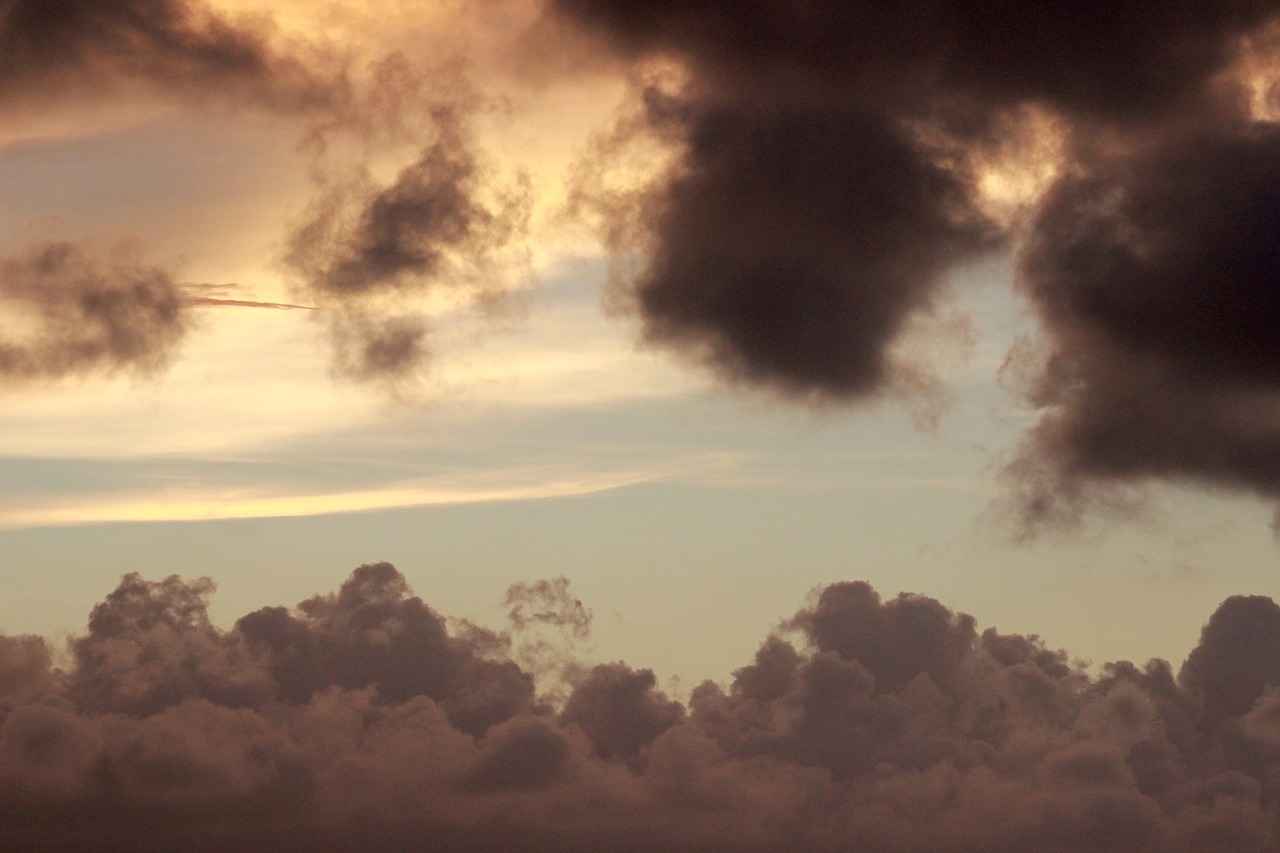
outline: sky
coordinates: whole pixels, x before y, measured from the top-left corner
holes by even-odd
[[[1102,9],[995,3],[709,0],[380,0],[364,4],[236,0],[0,0],[0,794],[0,833],[17,849],[1042,850],[1271,851],[1280,837],[1280,607],[1276,606],[1280,483],[1280,6],[1266,2],[1111,4]]]

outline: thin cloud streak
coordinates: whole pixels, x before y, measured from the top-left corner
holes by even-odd
[[[0,507],[0,530],[8,530],[120,522],[157,522],[296,517],[367,512],[414,507],[537,500],[594,494],[645,483],[707,476],[707,472],[736,465],[737,457],[731,454],[707,452],[666,459],[652,466],[575,471],[570,463],[540,467],[532,466],[412,479],[370,489],[315,492],[264,493],[258,488],[222,489],[170,489],[151,487],[144,492],[61,498],[41,506],[41,502],[28,500]]]

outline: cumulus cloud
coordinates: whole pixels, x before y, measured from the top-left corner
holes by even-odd
[[[334,593],[248,614],[226,631],[207,619],[211,582],[128,577],[91,613],[88,626],[60,659],[40,637],[0,637],[0,829],[10,850],[445,850],[956,851],[1265,851],[1279,841],[1280,608],[1268,598],[1229,598],[1212,617],[1178,678],[1166,662],[1108,664],[1094,676],[1032,636],[1004,635],[921,595],[883,599],[866,583],[832,584],[767,640],[728,685],[702,684],[685,707],[657,691],[653,674],[620,661],[584,669],[561,704],[537,700],[533,677],[500,653],[504,645],[479,629],[457,631],[411,591],[398,571],[386,563],[362,566]]]

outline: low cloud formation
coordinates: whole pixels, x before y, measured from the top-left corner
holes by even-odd
[[[0,338],[0,381],[19,382],[121,372],[148,373],[165,366],[189,329],[188,297],[168,271],[145,264],[134,247],[123,246],[101,254],[72,243],[56,242],[35,246],[20,254],[0,259]]]
[[[767,640],[726,687],[704,682],[685,707],[657,691],[653,673],[619,662],[586,668],[563,703],[547,702],[528,673],[502,655],[497,635],[473,627],[455,632],[383,562],[358,568],[338,592],[251,613],[224,631],[207,619],[211,582],[129,577],[92,611],[87,630],[61,655],[39,637],[0,637],[0,833],[11,850],[455,850],[940,851],[1270,851],[1280,839],[1280,607],[1266,597],[1231,598],[1218,608],[1177,679],[1166,662],[1108,664],[1093,676],[1032,636],[1004,635],[921,595],[882,600],[866,583],[832,584]],[[525,586],[521,600],[566,600],[550,582]]]

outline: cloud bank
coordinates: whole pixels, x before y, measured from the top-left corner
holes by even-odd
[[[921,595],[883,599],[866,583],[831,584],[766,640],[726,687],[704,682],[684,706],[657,690],[652,672],[619,661],[580,669],[565,700],[552,703],[509,654],[529,624],[558,625],[570,635],[585,630],[590,618],[562,579],[512,587],[510,630],[455,629],[410,590],[392,565],[360,566],[337,592],[250,613],[223,631],[207,619],[211,582],[128,577],[91,612],[86,631],[61,651],[39,637],[0,637],[0,827],[10,850],[392,850],[1007,851],[1266,851],[1280,841],[1280,607],[1265,597],[1228,598],[1205,625],[1201,640],[1177,677],[1165,661],[1108,664],[1092,675],[1033,636],[1004,635]]]

